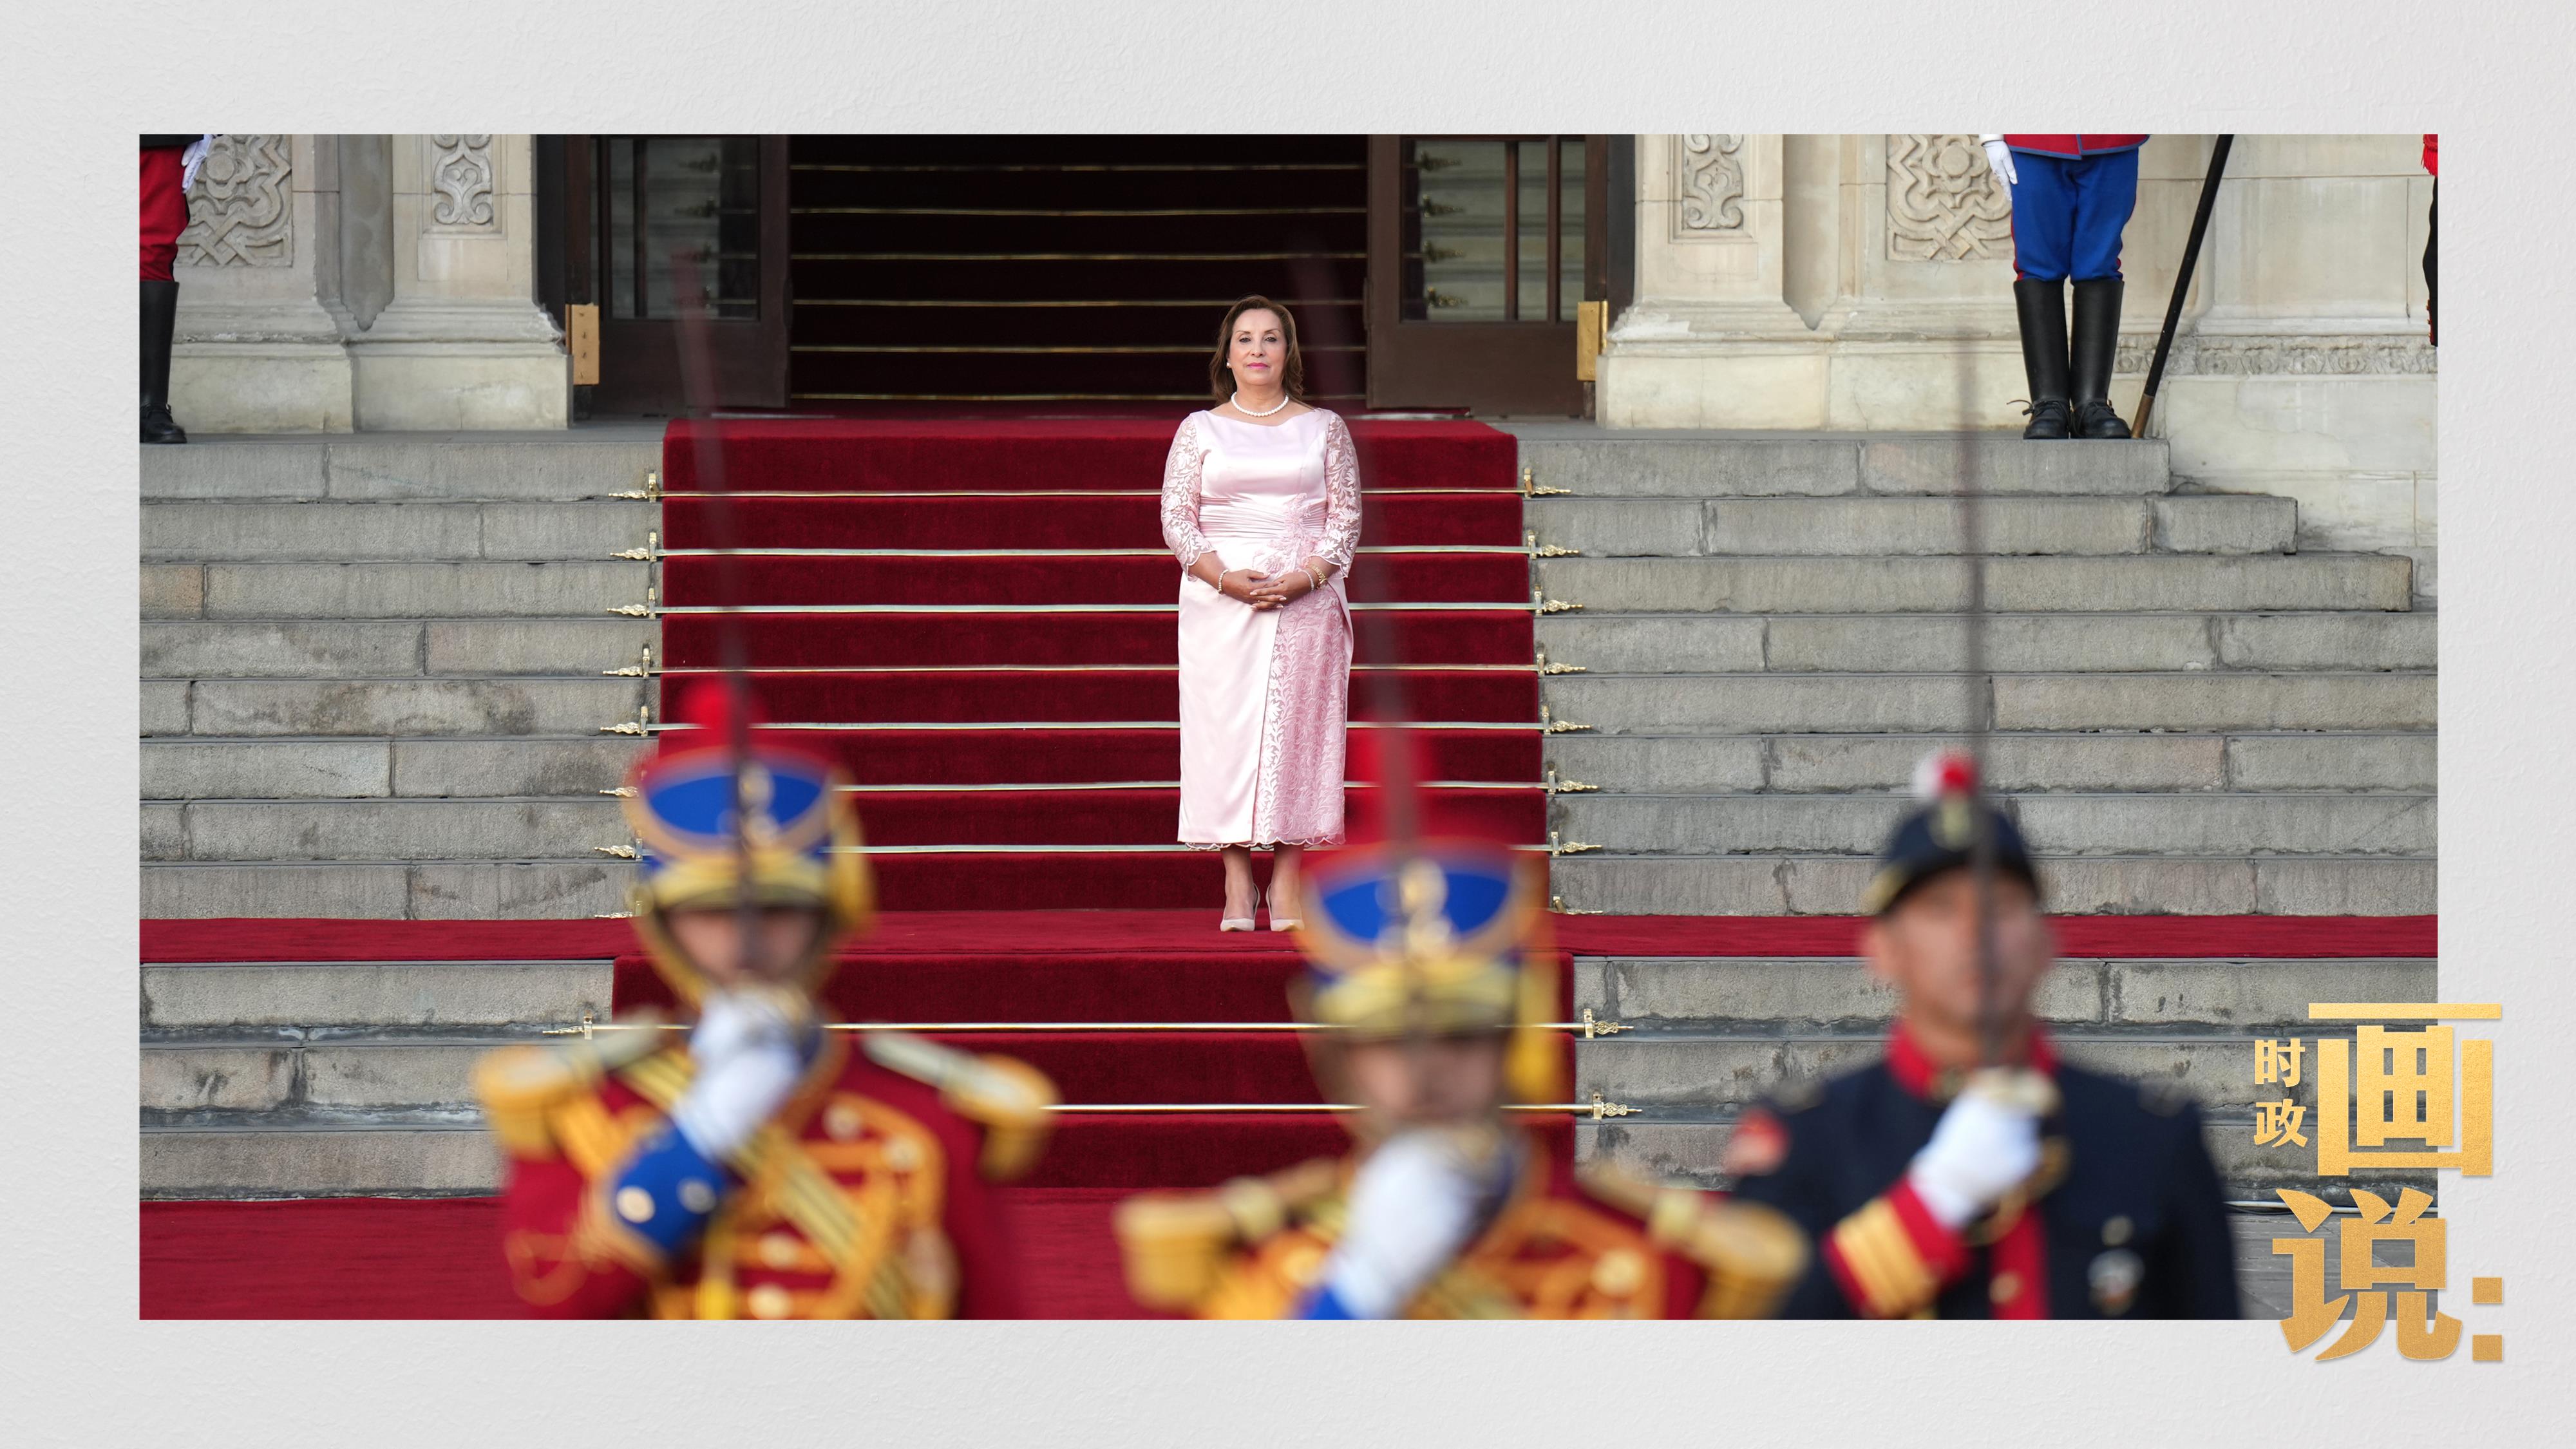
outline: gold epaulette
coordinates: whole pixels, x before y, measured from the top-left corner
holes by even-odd
[[[558,1107],[590,1093],[602,1079],[660,1051],[664,1046],[656,1018],[641,1016],[619,1024],[639,1027],[550,1043],[515,1045],[487,1052],[477,1063],[472,1076],[473,1089],[501,1146],[513,1156],[543,1160],[554,1155],[557,1147],[552,1122]]]
[[[1697,1312],[1703,1318],[1740,1319],[1770,1317],[1806,1270],[1809,1248],[1805,1233],[1788,1217],[1765,1205],[1736,1201],[1685,1187],[1655,1185],[1600,1163],[1581,1168],[1579,1179],[1586,1192],[1646,1222],[1649,1240],[1700,1265],[1708,1281]]]
[[[1156,1309],[1182,1311],[1198,1308],[1219,1287],[1224,1267],[1239,1249],[1267,1241],[1298,1219],[1305,1209],[1333,1195],[1341,1185],[1343,1162],[1322,1157],[1266,1177],[1238,1177],[1207,1193],[1145,1193],[1120,1203],[1113,1224],[1122,1248],[1129,1290],[1138,1303]]]
[[[1005,1181],[1024,1175],[1041,1156],[1052,1124],[1051,1107],[1061,1100],[1052,1082],[1040,1071],[1014,1058],[965,1052],[904,1032],[868,1032],[864,1049],[871,1062],[939,1088],[944,1104],[985,1129],[980,1167],[987,1180]]]

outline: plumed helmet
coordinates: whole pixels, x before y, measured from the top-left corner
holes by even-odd
[[[1544,1026],[1559,1010],[1553,958],[1538,938],[1544,927],[1535,862],[1503,845],[1467,840],[1426,840],[1356,848],[1316,862],[1306,870],[1298,942],[1309,964],[1291,993],[1300,1015],[1351,1042],[1508,1029],[1513,1033],[1506,1064],[1514,1096],[1529,1103],[1562,1100],[1564,1044]]]
[[[1862,902],[1864,914],[1882,915],[1894,909],[1915,888],[1938,875],[1974,864],[1979,804],[1977,765],[1967,754],[1942,750],[1926,757],[1918,766],[1913,779],[1914,795],[1923,802],[1900,820],[1880,853]],[[1982,807],[1990,832],[1994,871],[2023,880],[2036,895],[2042,887],[2025,839],[2009,814],[1989,804]]]
[[[696,1001],[704,992],[703,976],[670,939],[665,916],[674,910],[730,908],[743,904],[746,891],[754,905],[818,909],[826,920],[809,959],[795,963],[794,975],[809,985],[823,974],[840,939],[872,922],[873,885],[845,775],[829,761],[758,736],[749,719],[736,726],[733,703],[722,685],[705,681],[686,695],[659,752],[639,761],[629,774],[625,813],[642,849],[634,902],[638,930],[658,965],[685,999]],[[736,741],[747,736],[749,747],[737,752]],[[737,799],[744,824],[735,828]]]

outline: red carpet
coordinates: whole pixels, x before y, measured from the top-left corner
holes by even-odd
[[[1047,1071],[1074,1104],[1252,1107],[1316,1102],[1295,1034],[1245,1029],[1281,1020],[1297,958],[1284,936],[1215,933],[1219,860],[1173,844],[1177,759],[1172,562],[1160,554],[1154,502],[1171,421],[863,420],[721,422],[728,487],[751,494],[732,518],[740,604],[745,639],[770,716],[852,769],[886,914],[831,982],[829,1012],[840,1019],[917,1023],[958,1044],[1017,1054]],[[1545,841],[1537,688],[1510,438],[1474,423],[1359,423],[1368,548],[1352,583],[1392,646],[1431,781],[1424,808],[1434,826]],[[146,1203],[142,1208],[145,1317],[507,1316],[491,1199],[331,1200],[278,1203]],[[1066,1318],[1130,1313],[1107,1223],[1113,1201],[1144,1186],[1200,1186],[1340,1149],[1347,1137],[1327,1113],[1066,1113],[1039,1171],[1008,1195],[1037,1313]],[[624,921],[189,920],[142,923],[144,962],[614,960],[617,1010],[670,1004]],[[2067,954],[2141,956],[2427,956],[2435,950],[2434,919],[2110,917],[2061,921]],[[722,522],[701,497],[692,424],[674,424],[666,450],[664,604],[663,664],[686,673],[720,657],[717,560],[704,555]],[[1584,954],[1838,956],[1855,948],[1851,919],[1556,917],[1559,951]],[[936,1032],[942,1023],[1124,1023],[1106,1031]],[[1359,688],[1354,746],[1372,739],[1370,690]],[[1363,830],[1377,796],[1355,790],[1350,812]]]
[[[854,976],[874,970],[875,963],[1014,957],[1032,962],[1099,960],[1135,968],[1135,989],[1182,990],[1201,975],[1181,970],[1184,962],[1258,960],[1285,967],[1294,957],[1284,938],[1261,932],[1220,936],[1208,927],[1209,909],[1018,912],[999,910],[889,912],[848,954]],[[280,961],[562,960],[623,958],[635,952],[632,928],[622,920],[492,921],[408,921],[355,919],[211,918],[140,921],[140,960],[151,964]],[[2299,917],[2075,916],[2054,921],[2062,953],[2080,956],[2300,959],[2437,956],[2437,916]],[[1852,953],[1857,922],[1852,918],[1556,916],[1552,925],[1559,949],[1585,955],[1835,956]]]

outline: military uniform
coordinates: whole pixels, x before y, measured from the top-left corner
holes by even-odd
[[[1642,1183],[1603,1171],[1580,1171],[1530,1133],[1524,1139],[1513,1191],[1490,1225],[1407,1305],[1403,1316],[1416,1319],[1509,1318],[1560,1319],[1754,1317],[1766,1312],[1787,1274],[1746,1274],[1746,1262],[1757,1254],[1793,1269],[1801,1256],[1796,1237],[1752,1229],[1715,1195]],[[1140,1198],[1123,1205],[1117,1225],[1127,1252],[1130,1290],[1145,1306],[1213,1319],[1262,1319],[1304,1316],[1346,1217],[1355,1159],[1326,1157],[1266,1178],[1241,1178],[1211,1193]]]
[[[2239,1310],[2233,1246],[2220,1178],[2206,1150],[2198,1105],[2177,1087],[2136,1083],[2063,1065],[2037,1025],[2030,1026],[2024,1066],[2039,1100],[2037,1169],[1973,1219],[1947,1227],[1918,1188],[1914,1168],[1970,1079],[1966,1071],[1937,1067],[1899,1019],[1882,1062],[1823,1081],[1787,1088],[1744,1112],[1722,1159],[1739,1200],[1770,1205],[1794,1220],[1817,1244],[1814,1260],[1781,1308],[1786,1317],[1995,1318],[2235,1317]],[[1924,881],[1974,864],[1981,813],[1992,870],[2039,890],[2037,870],[2011,817],[1976,800],[1974,767],[1962,758],[1935,758],[1916,779],[1931,802],[1902,820],[1883,851],[1863,904],[1873,915],[1893,911]]]
[[[2115,361],[2124,284],[2120,262],[2124,229],[2134,212],[2143,134],[2048,134],[1988,133],[1989,155],[2009,153],[2010,195],[2017,313],[2031,398],[2031,422],[2024,437],[2123,439],[2131,434],[2107,399]],[[2065,299],[2069,280],[2074,300],[2071,337]]]
[[[1755,1317],[1766,1313],[1804,1265],[1805,1243],[1781,1216],[1683,1188],[1660,1188],[1606,1172],[1582,1171],[1541,1136],[1500,1120],[1462,1130],[1495,1186],[1469,1233],[1385,1315],[1418,1318],[1586,1318]],[[1452,843],[1350,852],[1309,869],[1301,942],[1312,967],[1291,993],[1299,1017],[1333,1030],[1314,1045],[1320,1079],[1339,1096],[1339,1042],[1509,1030],[1505,1070],[1517,1099],[1534,1104],[1559,1100],[1563,1042],[1546,1027],[1557,1005],[1548,957],[1523,950],[1538,916],[1530,872],[1506,849]],[[1357,1178],[1387,1148],[1385,1127],[1364,1117],[1354,1124],[1366,1152],[1309,1162],[1267,1178],[1240,1178],[1208,1194],[1149,1194],[1123,1203],[1116,1217],[1133,1295],[1145,1306],[1211,1318],[1349,1317],[1327,1279],[1367,1190]]]
[[[189,220],[186,193],[215,138],[210,134],[141,134],[139,204],[141,347],[140,406],[140,442],[148,444],[182,444],[188,439],[170,414],[168,393],[178,290],[174,274],[177,243]]]
[[[1806,1229],[1818,1243],[1817,1261],[1786,1299],[1784,1317],[2198,1318],[2238,1316],[2238,1292],[2222,1185],[2203,1142],[2201,1113],[2186,1093],[2066,1067],[2035,1037],[2031,1063],[2055,1082],[2060,1106],[2042,1127],[2043,1166],[2024,1198],[1963,1231],[1947,1231],[1927,1212],[1905,1175],[1959,1088],[1961,1073],[1939,1071],[1923,1058],[1901,1027],[1891,1035],[1885,1060],[1804,1091],[1784,1092],[1744,1113],[1726,1155],[1739,1199],[1777,1207]]]
[[[833,768],[802,754],[757,748],[740,791],[753,810],[750,890],[760,904],[820,908],[825,922],[812,951],[766,999],[792,1023],[793,1064],[774,1105],[759,1098],[742,1134],[693,1133],[693,1094],[721,1072],[692,1053],[709,1024],[684,1039],[647,1021],[554,1046],[505,1047],[479,1065],[475,1084],[508,1162],[503,1246],[514,1290],[533,1313],[557,1317],[772,1318],[1019,1316],[1017,1275],[989,1183],[1024,1172],[1042,1151],[1055,1091],[1040,1073],[1009,1058],[972,1055],[899,1033],[829,1033],[810,1019],[810,988],[830,969],[839,939],[871,916],[869,885],[854,820]],[[712,1002],[718,995],[669,934],[665,912],[737,902],[741,854],[728,826],[738,788],[730,749],[680,748],[638,767],[628,814],[646,848],[636,904],[639,933],[684,1002]]]

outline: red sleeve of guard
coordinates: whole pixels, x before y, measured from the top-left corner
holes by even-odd
[[[2437,133],[2425,133],[2423,137],[2424,144],[2422,156],[2423,164],[2428,173],[2438,176]]]
[[[568,1319],[628,1317],[640,1307],[648,1283],[639,1273],[609,1257],[582,1251],[580,1224],[590,1185],[572,1165],[559,1157],[545,1160],[513,1159],[503,1205],[504,1254],[514,1291],[530,1316]]]

